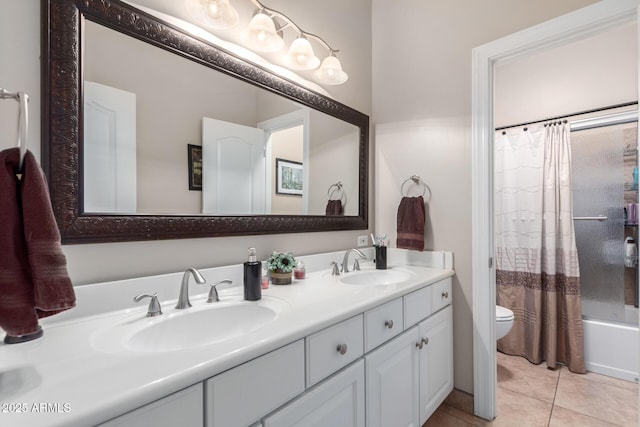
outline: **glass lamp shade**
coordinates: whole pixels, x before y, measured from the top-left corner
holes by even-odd
[[[277,33],[273,20],[267,15],[260,12],[253,17],[250,22],[248,28],[245,33],[245,37],[248,45],[253,50],[264,52],[274,52],[283,48],[284,40]]]
[[[237,25],[239,21],[239,16],[237,11],[229,2],[229,0],[187,0],[185,4],[188,13],[197,20],[209,27],[221,29],[230,29]]]
[[[342,69],[341,64],[337,57],[330,55],[324,59],[320,67],[316,72],[316,76],[321,83],[329,85],[340,85],[347,81],[348,75]]]
[[[315,56],[311,45],[307,39],[303,37],[299,37],[293,41],[290,47],[286,60],[286,64],[289,68],[297,70],[311,70],[317,68],[320,64],[320,60]]]

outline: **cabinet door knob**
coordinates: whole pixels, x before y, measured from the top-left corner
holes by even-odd
[[[424,342],[423,341],[419,341],[421,342],[416,343],[416,348],[417,348],[421,350],[423,347],[424,346]]]
[[[428,345],[429,341],[428,337],[423,337],[421,341],[424,345]]]
[[[441,295],[442,295],[442,297],[446,299],[447,297],[448,299],[448,293],[447,291],[443,291]]]
[[[344,355],[347,351],[347,345],[345,344],[339,344],[337,347],[337,352],[338,352],[342,355]]]
[[[394,324],[393,320],[387,320],[384,325],[389,329],[392,329],[394,325]]]

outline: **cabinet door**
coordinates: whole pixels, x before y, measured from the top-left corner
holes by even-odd
[[[177,425],[186,426],[203,426],[203,387],[201,382],[197,384],[156,401],[123,415],[101,424],[100,427],[172,427]]]
[[[424,339],[425,344],[419,352],[420,368],[420,424],[424,423],[444,400],[453,388],[453,341],[452,318],[452,307],[449,306],[419,324],[420,340]]]
[[[264,420],[264,427],[283,427],[302,426],[325,427],[365,427],[364,378],[364,363],[362,359],[341,372],[333,376],[293,402]]]
[[[418,420],[419,415],[418,400],[419,396],[418,373],[419,365],[418,352],[419,336],[417,327],[413,327],[401,335],[366,356],[366,402],[367,426],[372,427],[399,426],[404,427],[419,427]]]

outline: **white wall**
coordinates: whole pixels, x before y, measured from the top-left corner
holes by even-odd
[[[312,145],[310,155],[314,160],[313,167],[310,171],[310,194],[314,196],[309,199],[309,212],[324,216],[329,197],[342,200],[344,215],[357,215],[358,207],[359,174],[357,168],[352,167],[359,162],[359,147],[353,141],[359,139],[358,130],[356,129],[329,139],[324,139],[322,144]],[[343,184],[341,191],[332,186],[339,182]],[[319,133],[311,131],[313,136]]]
[[[253,236],[104,244],[67,245],[63,248],[67,257],[69,272],[75,285],[182,270],[188,267],[206,267],[244,262],[247,247],[256,246],[259,258],[265,258],[272,250],[286,250],[298,255],[346,249],[355,246],[359,234],[368,234],[367,230],[351,231]],[[371,4],[369,0],[328,0],[321,2],[306,0],[295,1],[273,0],[269,5],[283,11],[308,31],[326,36],[340,52],[340,59],[350,78],[345,85],[327,89],[338,101],[371,115]],[[31,96],[30,110],[31,116],[29,146],[39,159],[40,152],[40,2],[36,0],[0,0],[0,55],[2,62],[0,69],[0,87],[28,92]],[[15,145],[15,128],[17,124],[17,103],[10,101],[0,101],[0,128],[4,131],[0,143],[0,150]],[[159,0],[147,0],[148,6]],[[237,3],[250,1],[236,0]]]
[[[0,0],[0,87],[13,92],[20,91],[25,92],[30,96],[29,107],[29,148],[39,160],[40,152],[40,62],[39,58],[40,48],[40,2],[34,0],[26,1]],[[10,100],[0,100],[0,149],[16,146],[17,136],[18,103]],[[17,39],[22,40],[16,44]]]
[[[610,106],[637,100],[637,91],[638,79],[636,22],[634,22],[609,29],[589,38],[577,41],[552,49],[546,49],[534,54],[498,62],[494,68],[494,122],[497,127],[506,126]]]
[[[590,4],[593,0],[538,1],[488,0],[481,2],[455,2],[444,0],[401,0],[397,1],[373,0],[373,121],[375,128],[375,175],[376,195],[375,202],[376,232],[394,236],[396,211],[400,198],[400,184],[410,176],[417,173],[429,185],[433,194],[428,206],[427,249],[453,250],[456,275],[454,282],[454,343],[455,387],[468,392],[473,392],[472,334],[471,229],[470,135],[471,95],[471,52],[472,48]]]

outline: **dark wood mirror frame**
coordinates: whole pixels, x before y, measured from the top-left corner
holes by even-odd
[[[42,165],[48,179],[53,210],[60,229],[63,243],[87,243],[286,233],[364,229],[368,228],[368,173],[369,117],[343,104],[295,84],[182,31],[118,0],[42,0],[42,142],[41,151]],[[86,214],[82,212],[82,164],[81,160],[83,135],[82,122],[82,63],[83,19],[87,19],[250,83],[357,126],[360,130],[359,153],[359,195],[357,216],[259,215],[248,216],[154,215],[106,215]]]

